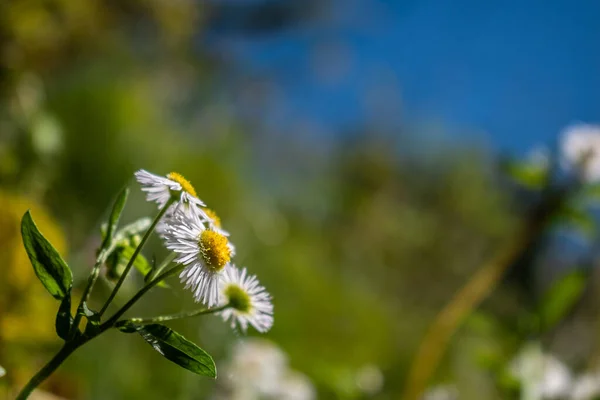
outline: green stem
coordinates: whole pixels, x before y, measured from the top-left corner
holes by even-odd
[[[167,256],[159,266],[151,271],[148,276],[147,280],[150,281],[152,280],[174,261],[178,254],[174,252]]]
[[[168,277],[175,274],[179,273],[185,266],[181,265],[177,265],[171,269],[164,272],[155,278],[151,281],[145,286],[136,293],[129,301],[116,312],[113,316],[100,326],[100,333],[112,327],[124,313],[130,309],[145,293],[162,281]]]
[[[214,308],[194,310],[195,311],[183,312],[174,314],[159,316],[151,318],[133,318],[126,320],[119,321],[118,323],[122,323],[129,322],[137,324],[149,324],[162,322],[192,317],[216,313],[225,310],[231,306],[227,304],[222,306]]]
[[[105,331],[113,327],[120,317],[130,308],[149,290],[168,277],[181,271],[185,267],[181,265],[177,266],[164,272],[154,279],[141,289],[122,307],[108,320],[104,323],[96,333],[91,336],[86,337],[82,336],[77,336],[66,343],[56,355],[37,373],[31,379],[25,386],[18,395],[17,400],[24,400],[28,398],[30,394],[62,364],[71,353],[84,344]],[[221,311],[219,307],[211,310],[206,310],[196,311],[197,314]]]
[[[84,292],[74,322],[71,335],[69,339],[60,350],[39,372],[35,374],[18,395],[17,400],[24,400],[65,361],[67,357],[79,347],[110,328],[114,327],[120,317],[126,312],[148,291],[169,276],[179,273],[185,266],[179,265],[161,273],[174,259],[175,255],[173,254],[166,258],[156,271],[154,271],[154,275],[158,275],[149,282],[141,289],[94,333],[88,336],[76,335],[78,325],[82,317],[83,306],[88,299],[99,274],[100,266],[104,263],[109,251],[104,249],[98,256]],[[167,203],[159,212],[134,252],[119,280],[99,314],[103,314],[111,303],[138,255],[159,221],[173,202],[173,200]],[[189,313],[182,313],[179,317],[184,318],[183,314],[190,314],[189,316],[212,313],[224,309],[224,306],[209,310],[201,310]],[[175,319],[175,316],[163,316],[156,319],[161,320]]]
[[[102,249],[97,258],[95,264],[89,277],[88,282],[86,288],[85,288],[76,313],[73,324],[72,324],[70,337],[73,338],[78,329],[79,324],[84,313],[84,304],[88,301],[91,294],[92,290],[99,275],[101,265],[105,262],[107,257],[110,253],[110,249]]]
[[[109,297],[99,313],[100,318],[102,316],[116,295],[118,291],[122,285],[126,277],[133,265],[136,259],[158,223],[164,215],[175,200],[172,197],[163,207],[159,212],[146,232],[142,238],[139,244],[136,248],[133,254],[120,277]]]
[[[41,384],[45,380],[64,362],[66,358],[85,342],[73,341],[65,344],[57,354],[43,367],[37,372],[23,388],[16,398],[16,400],[26,400],[35,388]]]
[[[99,330],[91,336],[86,337],[82,336],[77,336],[66,343],[56,355],[35,375],[31,379],[21,391],[16,400],[23,400],[27,399],[34,389],[38,386],[54,372],[65,360],[65,359],[79,347],[110,328],[112,328],[121,316],[130,308],[149,290],[168,277],[182,270],[185,266],[179,265],[169,270],[164,272],[154,279],[141,289],[122,307],[111,318],[101,325]],[[219,309],[214,309],[210,312],[215,312]],[[210,310],[201,310],[205,312]]]

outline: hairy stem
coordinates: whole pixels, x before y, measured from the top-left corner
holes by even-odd
[[[167,256],[159,266],[151,271],[148,276],[148,281],[152,280],[157,276],[167,267],[174,261],[177,256],[178,255],[174,252]]]
[[[132,318],[127,320],[119,321],[119,323],[129,322],[137,324],[149,324],[162,322],[186,318],[216,313],[225,310],[231,306],[227,304],[222,306],[213,308],[206,309],[201,309],[192,311],[166,315],[149,318]]]
[[[24,400],[28,398],[30,394],[58,368],[65,360],[73,352],[85,342],[73,341],[65,344],[53,358],[37,372],[23,388],[16,398],[18,400]]]
[[[183,266],[179,265],[169,270],[164,272],[154,279],[141,289],[120,309],[111,318],[101,325],[99,330],[91,336],[86,336],[78,335],[66,342],[59,352],[35,375],[31,379],[25,386],[18,395],[17,400],[23,400],[27,399],[34,389],[42,383],[46,379],[65,361],[68,356],[81,346],[107,330],[114,327],[119,318],[130,308],[149,290],[168,277],[182,270]],[[216,308],[211,310],[200,310],[207,313],[220,311]],[[198,315],[201,313],[196,311]]]
[[[168,277],[175,274],[179,273],[184,267],[183,265],[177,265],[171,269],[164,272],[155,278],[147,284],[141,289],[122,307],[108,320],[103,324],[102,323],[100,331],[102,332],[114,326],[114,325],[123,314],[127,311],[148,291],[162,281]]]
[[[116,284],[106,302],[100,311],[98,316],[102,316],[111,303],[118,291],[122,285],[127,275],[131,269],[136,259],[158,223],[167,211],[174,201],[172,198],[171,200],[167,202],[159,212],[152,222],[150,226],[142,238],[139,244],[136,248],[133,254]]]
[[[76,314],[70,336],[64,345],[54,357],[32,377],[17,396],[17,400],[24,400],[45,380],[79,347],[114,326],[120,317],[127,311],[149,290],[168,277],[181,271],[185,266],[178,265],[169,270],[159,273],[173,261],[174,256],[170,255],[152,275],[159,275],[152,279],[94,333],[90,335],[78,334],[78,326],[83,314],[83,308],[89,297],[99,274],[100,267],[105,261],[110,252],[105,248],[98,256],[89,278]],[[103,314],[109,306],[118,291],[140,252],[158,223],[175,200],[170,200],[159,212],[144,235],[140,243],[135,250],[119,280],[99,314]],[[220,311],[224,308],[214,308],[216,309],[195,311],[195,315]],[[171,316],[158,317],[158,320],[165,320],[176,319]]]
[[[87,285],[84,291],[81,299],[71,328],[70,337],[73,338],[78,329],[79,324],[84,313],[84,304],[88,301],[96,281],[99,275],[101,265],[105,262],[107,257],[109,253],[109,249],[103,249],[99,254],[96,260],[95,264],[89,277]]]

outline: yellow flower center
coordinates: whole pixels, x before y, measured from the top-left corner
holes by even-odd
[[[186,192],[195,197],[197,197],[196,191],[195,190],[191,183],[180,174],[176,172],[172,172],[167,175],[167,178],[180,184],[182,188],[182,190]]]
[[[231,307],[241,312],[246,313],[251,310],[251,302],[250,297],[244,289],[237,285],[231,284],[226,287],[224,291],[225,296],[228,298],[229,304]]]
[[[216,226],[219,228],[221,228],[221,221],[217,214],[211,209],[204,207],[203,210],[209,218],[211,218],[215,226]]]
[[[231,258],[231,251],[228,245],[228,239],[224,236],[217,232],[209,230],[205,230],[200,234],[199,243],[201,254],[208,268],[209,268],[215,272],[222,270]]]

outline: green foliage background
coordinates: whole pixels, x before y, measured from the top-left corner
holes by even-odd
[[[215,10],[201,2],[167,2],[155,0],[102,1],[36,0],[0,4],[1,55],[0,64],[0,199],[18,195],[25,200],[8,202],[0,210],[0,254],[17,251],[12,216],[23,214],[30,202],[34,215],[46,208],[69,243],[68,259],[75,276],[75,292],[82,288],[100,242],[100,222],[108,216],[110,202],[136,169],[144,168],[157,173],[180,172],[193,182],[200,197],[219,213],[238,250],[237,263],[255,272],[274,297],[276,326],[266,335],[289,354],[292,366],[311,378],[321,398],[399,398],[418,345],[434,316],[482,263],[510,240],[527,201],[519,201],[495,167],[496,161],[482,146],[449,142],[417,144],[410,140],[421,133],[406,126],[399,132],[384,132],[368,125],[329,137],[262,134],[260,120],[246,118],[219,95],[228,81],[227,70],[237,68],[200,45]],[[215,384],[177,368],[146,349],[148,345],[134,336],[112,332],[78,352],[44,388],[66,397],[93,399],[187,399],[208,398]],[[480,383],[473,398],[505,398],[493,369],[514,353],[524,339],[520,324],[533,307],[531,280],[510,276],[468,321],[455,337],[434,382]],[[59,342],[50,332],[46,335],[29,337],[24,330],[21,341],[0,332],[0,363],[9,373],[0,384],[18,386],[52,354]],[[231,344],[239,339],[227,326],[213,318],[173,323],[173,327],[208,350],[218,362],[226,358]],[[193,303],[184,291],[155,290],[133,313],[143,315],[174,312]],[[372,363],[385,375],[383,390],[370,396],[361,392],[356,382],[357,371]],[[125,223],[154,212],[134,185],[124,216]],[[541,338],[550,345],[566,340],[560,326]],[[26,307],[17,311],[30,316],[31,331],[47,321]],[[0,322],[13,312],[13,304],[0,296]],[[7,270],[32,268],[20,258],[0,266]],[[107,282],[100,283],[92,301],[98,302],[109,294]],[[569,353],[574,365],[583,365],[585,349]],[[165,255],[156,239],[145,255]],[[593,319],[584,306],[574,317],[587,322]],[[142,281],[138,277],[127,282],[126,293]],[[582,341],[584,348],[594,348],[592,334]],[[16,285],[16,278],[1,280],[1,285]]]

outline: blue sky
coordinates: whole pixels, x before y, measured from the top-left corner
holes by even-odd
[[[231,49],[251,74],[266,75],[275,82],[284,101],[277,101],[269,112],[274,124],[283,124],[305,118],[333,130],[370,118],[397,119],[419,124],[434,121],[455,132],[469,132],[470,137],[481,135],[484,141],[502,151],[523,152],[538,144],[551,143],[562,127],[573,121],[600,122],[600,1],[514,1],[490,2],[471,0],[422,0],[402,1],[334,0],[331,9],[318,19],[277,34],[235,40]],[[314,65],[326,65],[325,71]]]

